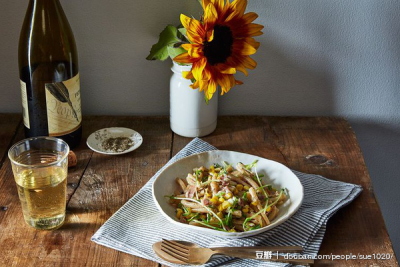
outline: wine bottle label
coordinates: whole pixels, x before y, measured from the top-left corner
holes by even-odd
[[[23,122],[26,128],[30,129],[29,113],[28,104],[27,92],[26,83],[20,80],[21,90],[22,101],[23,117]]]
[[[62,82],[50,83],[45,83],[46,91],[46,96],[47,112],[49,135],[52,136],[61,136],[72,132],[79,128],[82,120],[81,109],[80,82],[79,74],[70,79]]]

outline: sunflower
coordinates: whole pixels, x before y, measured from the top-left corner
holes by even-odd
[[[235,71],[241,71],[247,76],[248,74],[247,69],[254,69],[257,64],[250,56],[256,52],[261,43],[255,41],[254,36],[262,35],[263,26],[258,24],[252,23],[258,16],[255,12],[244,13],[247,6],[247,0],[234,0],[233,2],[221,0],[202,0],[202,6],[204,10],[204,15],[200,21],[182,14],[180,18],[182,24],[186,30],[186,34],[190,43],[181,45],[187,52],[175,57],[173,60],[179,63],[192,63],[191,71],[183,73],[183,78],[196,80],[190,87],[204,92],[207,100],[211,99],[219,84],[221,91],[221,95],[228,92],[234,85],[244,83],[234,78]]]

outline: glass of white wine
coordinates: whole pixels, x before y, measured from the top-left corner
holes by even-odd
[[[37,229],[44,230],[53,230],[61,227],[65,220],[66,202],[66,190],[68,166],[68,159],[69,147],[67,143],[60,139],[52,137],[35,137],[23,140],[13,145],[8,152],[21,203],[24,219],[27,224]]]

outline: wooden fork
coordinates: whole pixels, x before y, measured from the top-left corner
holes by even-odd
[[[286,259],[281,256],[272,255],[271,259],[265,259],[257,257],[257,253],[266,251],[277,252],[301,252],[303,247],[295,246],[279,246],[274,247],[270,246],[266,247],[261,246],[253,247],[230,247],[208,248],[203,248],[189,242],[177,241],[170,241],[162,239],[164,240],[153,245],[153,248],[157,255],[166,260],[174,263],[183,264],[203,264],[209,261],[212,256],[218,254],[234,257],[241,258],[258,259],[262,260],[283,262],[295,264],[307,265],[314,264],[313,260],[300,259],[296,260],[292,259]]]

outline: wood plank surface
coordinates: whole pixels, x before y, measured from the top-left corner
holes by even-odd
[[[18,128],[21,123],[21,117],[20,115],[12,114],[0,114],[0,169],[7,156],[7,152],[10,146]]]
[[[0,243],[1,252],[0,266],[157,266],[157,263],[146,260],[95,244],[89,239],[103,223],[145,184],[151,176],[192,139],[172,134],[167,117],[124,117],[106,116],[84,117],[83,136],[80,146],[74,150],[78,158],[78,166],[69,169],[68,179],[67,216],[66,224],[58,230],[50,232],[34,230],[24,223],[20,204],[9,161],[5,154],[10,144],[23,138],[23,128],[18,115],[0,115],[0,155],[4,162],[0,167]],[[280,162],[291,168],[304,172],[319,174],[328,178],[362,185],[364,191],[354,202],[342,209],[329,220],[326,234],[319,255],[333,255],[357,254],[370,255],[374,253],[394,253],[392,248],[361,152],[354,134],[348,123],[344,119],[330,118],[320,118],[236,116],[219,117],[217,130],[209,136],[201,138],[220,149],[231,150],[257,155]],[[85,143],[87,136],[95,130],[111,126],[116,126],[133,128],[143,135],[144,141],[141,147],[132,153],[119,156],[107,156],[95,153],[88,149]],[[318,260],[316,266],[397,266],[397,260],[394,256],[391,260],[334,261]]]
[[[88,117],[84,118],[82,143],[74,150],[78,158],[78,166],[69,169],[68,180],[67,218],[64,226],[56,231],[39,231],[35,230],[24,223],[20,204],[9,161],[6,159],[3,166],[0,170],[0,176],[3,183],[0,188],[0,206],[6,206],[7,210],[0,211],[0,245],[1,249],[0,266],[159,266],[153,262],[95,244],[89,239],[107,219],[141,188],[155,172],[167,162],[170,156],[172,136],[167,119],[155,117],[149,118],[115,117],[105,117]],[[107,156],[94,153],[86,146],[85,141],[90,133],[101,128],[114,126],[133,128],[142,134],[144,141],[143,145],[133,153],[117,156]],[[22,129],[17,134],[15,142],[23,138]]]
[[[348,255],[353,254],[369,255],[381,253],[388,253],[394,256],[389,260],[322,260],[316,260],[316,266],[399,266],[396,258],[378,205],[373,191],[369,175],[359,146],[354,133],[347,121],[343,119],[331,118],[267,117],[247,116],[219,117],[217,130],[211,135],[201,138],[219,149],[238,151],[255,155],[277,161],[291,168],[302,172],[322,175],[330,179],[357,184],[363,186],[363,193],[349,205],[341,209],[328,221],[327,230],[320,250],[318,255]],[[191,139],[174,135],[173,156],[185,146]]]

